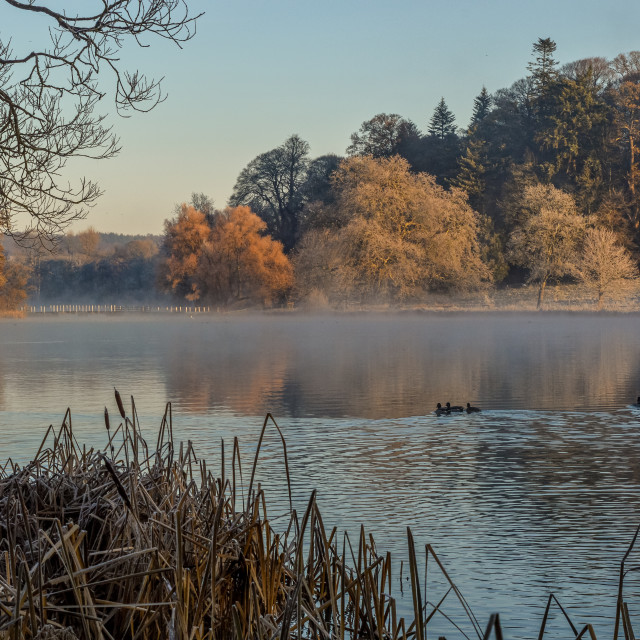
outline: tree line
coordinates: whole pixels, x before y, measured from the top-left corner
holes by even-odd
[[[278,147],[257,156],[239,174],[228,207],[247,207],[265,223],[267,234],[279,242],[295,273],[291,293],[297,297],[320,295],[331,301],[356,299],[416,300],[427,291],[447,291],[476,288],[498,283],[536,282],[540,307],[549,281],[578,280],[592,287],[601,306],[604,296],[636,276],[640,233],[640,192],[637,145],[640,132],[640,52],[621,54],[611,61],[594,57],[559,66],[555,59],[556,43],[541,37],[534,45],[526,76],[492,95],[483,87],[474,101],[471,122],[461,131],[443,96],[437,104],[424,134],[412,121],[397,114],[378,113],[353,133],[345,156],[329,155],[311,159],[308,144],[295,134]],[[189,295],[198,296],[202,288],[192,283]]]
[[[59,279],[69,281],[74,270],[93,283],[103,278],[102,292],[124,277],[130,292],[155,290],[160,295],[225,304],[246,301],[279,304],[286,300],[319,297],[331,303],[349,300],[418,301],[426,292],[476,289],[502,283],[536,282],[540,307],[549,281],[580,281],[592,287],[600,306],[607,293],[636,277],[640,234],[640,176],[637,146],[640,133],[640,52],[623,53],[611,61],[594,57],[559,66],[554,57],[557,45],[547,37],[536,41],[525,77],[491,94],[483,87],[475,99],[470,123],[461,130],[443,96],[437,104],[424,133],[408,118],[383,112],[366,121],[352,135],[344,156],[330,154],[312,159],[308,143],[296,134],[253,159],[239,174],[227,207],[219,211],[207,196],[197,193],[166,222],[164,234],[156,255],[143,257],[109,257],[101,267],[71,262]],[[137,262],[138,280],[122,271],[129,260]],[[90,236],[72,240],[91,244]],[[40,292],[45,287],[40,268]]]

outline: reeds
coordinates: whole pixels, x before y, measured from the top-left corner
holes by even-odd
[[[503,640],[499,616],[493,615],[483,629],[431,546],[425,546],[424,575],[421,579],[413,534],[407,529],[413,620],[400,618],[392,592],[392,564],[390,554],[380,554],[372,537],[362,527],[357,541],[326,529],[313,492],[302,516],[291,508],[289,520],[276,531],[270,522],[265,494],[254,481],[263,435],[270,424],[282,435],[270,414],[265,420],[245,501],[242,492],[238,441],[234,441],[231,467],[215,477],[189,444],[174,444],[171,405],[167,405],[155,449],[151,451],[141,433],[132,398],[129,416],[117,391],[116,398],[122,421],[115,429],[105,409],[107,444],[103,450],[85,449],[75,440],[69,410],[59,430],[50,428],[33,461],[22,468],[9,461],[0,470],[0,639],[74,640],[79,639],[116,640],[232,640],[336,639],[427,640],[428,625],[435,616],[445,616],[444,603],[455,597],[471,630],[462,637]],[[436,604],[425,599],[429,565],[444,579],[449,589]],[[622,565],[618,611],[626,640],[634,637],[623,592],[624,564]],[[570,627],[569,637],[596,636],[589,624],[579,633],[562,608]],[[543,638],[552,603],[560,604],[551,595],[538,638]],[[285,473],[289,479],[286,445],[282,437]]]

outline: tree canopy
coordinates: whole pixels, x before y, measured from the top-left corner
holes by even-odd
[[[196,277],[201,252],[204,244],[209,238],[212,229],[207,225],[205,214],[188,205],[183,204],[178,214],[175,218],[165,221],[165,232],[163,246],[163,260],[160,266],[159,275],[159,282],[162,290],[168,291],[190,300],[197,300],[200,296],[199,282]]]
[[[232,195],[229,201],[230,206],[246,205],[266,222],[270,234],[282,243],[286,251],[293,249],[298,235],[299,218],[304,204],[303,187],[306,181],[309,158],[309,145],[297,135],[292,135],[283,144],[272,150],[259,155],[244,168],[237,179]]]
[[[578,279],[597,293],[597,308],[601,310],[606,294],[613,295],[623,289],[624,285],[638,276],[638,268],[626,248],[620,245],[616,234],[606,228],[589,228],[586,233],[581,253],[577,263]]]
[[[332,272],[343,290],[357,291],[375,298],[408,299],[428,290],[475,287],[489,278],[489,272],[480,257],[477,216],[468,204],[464,192],[454,189],[447,191],[435,183],[434,177],[421,173],[412,173],[407,162],[398,156],[377,159],[370,156],[356,156],[342,162],[332,179],[335,202],[327,206],[336,210],[337,227],[331,234],[318,229],[303,240],[298,259],[303,271],[299,277],[316,283],[317,275],[313,271],[319,269]],[[323,262],[322,256],[334,261],[331,265]],[[320,256],[313,257],[310,252],[320,252]]]
[[[444,140],[456,134],[455,117],[446,104],[443,96],[435,109],[430,121],[428,131],[429,135],[439,139]]]
[[[259,300],[268,305],[280,297],[284,296],[293,283],[293,270],[290,262],[283,252],[282,244],[263,234],[267,224],[244,205],[233,208],[228,208],[218,216],[209,239],[203,246],[198,266],[197,277],[201,299],[227,303],[234,300]]]
[[[359,130],[351,135],[351,144],[347,149],[347,155],[369,155],[376,158],[392,156],[401,152],[403,145],[407,145],[419,138],[419,131],[414,123],[396,114],[390,114],[380,113],[362,124]]]
[[[515,264],[526,267],[529,272],[529,280],[539,284],[538,309],[542,306],[546,286],[549,280],[576,274],[577,252],[585,226],[585,220],[579,213],[571,196],[551,186],[538,185],[526,187],[522,196],[523,208],[526,212],[524,219],[512,232],[509,243],[511,258]]]

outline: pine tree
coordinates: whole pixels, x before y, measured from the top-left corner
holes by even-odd
[[[455,115],[449,110],[443,96],[435,109],[429,125],[428,132],[429,135],[439,139],[444,140],[456,134]]]
[[[470,126],[471,128],[481,123],[487,116],[489,114],[492,103],[492,98],[485,87],[483,85],[481,92],[474,100],[473,111]]]
[[[470,136],[467,146],[465,154],[458,159],[458,172],[455,178],[451,181],[451,185],[463,189],[468,195],[470,203],[475,210],[483,213],[482,200],[486,185],[485,181],[487,157],[486,143],[482,140]]]
[[[552,57],[557,47],[555,42],[549,38],[539,38],[537,42],[533,44],[533,51],[532,53],[535,57],[535,61],[530,62],[527,66],[534,81],[534,87],[538,96],[544,95],[558,78],[557,61]]]
[[[559,76],[557,65],[553,55],[556,49],[556,43],[549,38],[540,38],[533,45],[533,52],[534,60],[527,65],[531,75],[528,79],[531,84],[531,112],[534,129],[532,150],[539,174],[543,177],[545,183],[549,183],[557,171],[557,162],[554,150],[547,145],[543,140],[546,134],[541,133],[553,129],[553,117],[556,112],[558,98],[563,89],[563,83]]]

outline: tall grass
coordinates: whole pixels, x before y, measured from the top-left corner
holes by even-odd
[[[425,547],[422,565],[411,530],[407,530],[413,620],[400,618],[392,595],[392,556],[378,552],[373,538],[362,527],[358,539],[326,529],[313,492],[303,514],[291,509],[289,520],[277,530],[270,523],[265,494],[254,479],[264,433],[271,426],[282,435],[270,414],[265,420],[244,500],[242,492],[238,441],[234,440],[230,470],[223,464],[217,478],[197,456],[190,443],[175,445],[170,404],[166,408],[155,447],[151,449],[141,433],[133,400],[129,414],[116,391],[121,420],[115,428],[105,408],[106,445],[102,450],[88,449],[76,442],[69,410],[58,430],[50,428],[32,462],[21,468],[10,460],[0,470],[0,639],[74,640],[79,639],[118,640],[232,640],[335,639],[426,640],[430,622],[437,616],[449,617],[444,607],[455,599],[471,632],[463,634],[460,620],[451,621],[463,637],[503,640],[499,615],[492,615],[487,625],[482,627],[430,544]],[[542,640],[554,604],[566,618],[568,637],[596,636],[589,624],[579,632],[553,594],[548,601],[539,636]],[[624,559],[621,568],[616,627],[630,640],[633,632],[624,593]],[[430,573],[437,571],[449,588],[437,603],[429,602],[426,591]],[[282,437],[284,469],[289,480],[286,444]]]

